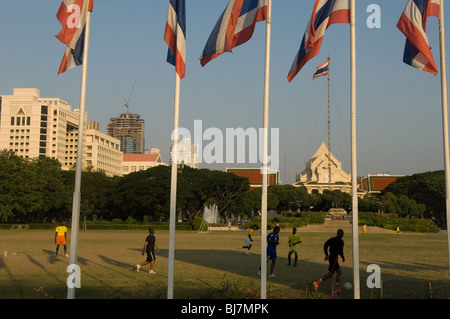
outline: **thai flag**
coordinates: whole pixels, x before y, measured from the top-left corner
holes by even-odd
[[[316,0],[312,14],[298,52],[293,62],[287,78],[290,83],[292,80],[306,63],[317,55],[320,49],[325,32],[330,25],[338,23],[350,23],[350,0]]]
[[[440,0],[410,0],[407,4],[405,9],[400,18],[397,27],[407,38],[404,53],[403,61],[408,64],[416,68],[436,75],[438,72],[430,47],[426,33],[426,25],[428,16],[433,16],[439,18],[440,4]]]
[[[328,75],[329,69],[329,62],[328,58],[325,62],[318,66],[313,76],[313,80],[314,80],[319,77]]]
[[[200,57],[200,61],[202,66],[206,65],[207,63],[225,52],[232,52],[232,49],[246,42],[252,37],[256,23],[267,19],[267,14],[268,0],[230,0],[228,5],[220,17],[211,34]]]
[[[57,18],[62,25],[62,29],[56,37],[60,41],[67,46],[58,73],[59,75],[69,69],[82,64],[84,47],[84,42],[86,22],[86,11],[92,12],[93,8],[93,0],[63,0],[57,14]]]
[[[169,47],[168,49],[167,62],[175,66],[176,72],[181,80],[185,75],[186,47],[186,19],[185,0],[170,0],[164,38]]]

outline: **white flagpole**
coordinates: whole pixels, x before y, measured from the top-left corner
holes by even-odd
[[[448,122],[447,97],[447,89],[446,68],[445,45],[445,35],[444,12],[444,0],[441,0],[440,9],[439,29],[440,37],[441,82],[442,105],[443,127],[444,161],[445,169],[445,178],[446,200],[446,211],[448,240],[449,268],[449,276],[450,274],[450,175],[449,152]]]
[[[168,288],[167,299],[173,299],[174,266],[175,231],[176,207],[177,185],[177,175],[178,153],[178,139],[179,117],[180,88],[180,77],[175,70],[175,88],[174,111],[174,118],[173,123],[174,129],[172,135],[172,157],[171,180],[170,206],[169,229],[169,249],[168,272]]]
[[[355,7],[355,0],[351,0],[351,80],[351,158],[352,174],[351,172],[352,186],[352,239],[353,261],[354,299],[360,299],[360,289],[359,266],[359,249],[358,226],[358,207],[357,184],[357,172],[356,149],[356,30]]]
[[[81,196],[80,192],[81,186],[81,176],[82,168],[83,150],[84,128],[84,122],[86,95],[87,70],[88,64],[89,37],[90,31],[90,18],[91,12],[87,10],[85,33],[83,57],[81,85],[79,117],[79,125],[77,147],[77,154],[75,180],[75,186],[73,198],[72,217],[70,245],[70,265],[77,265],[78,234],[79,230],[80,206],[80,202]],[[67,299],[75,299],[75,289],[74,285],[68,285]]]
[[[267,201],[268,167],[268,136],[269,102],[269,90],[270,68],[270,52],[271,30],[271,13],[272,1],[269,0],[267,9],[266,32],[266,41],[265,68],[264,91],[263,125],[263,143],[262,184],[261,217],[261,299],[266,299],[266,294],[267,290],[266,288],[267,278],[267,244],[266,240],[267,234]]]

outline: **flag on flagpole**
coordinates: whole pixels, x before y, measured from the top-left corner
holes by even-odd
[[[313,76],[313,80],[314,80],[319,77],[328,75],[329,69],[329,62],[328,58],[325,62],[318,66]]]
[[[288,75],[288,81],[291,82],[292,80],[306,63],[317,55],[321,46],[325,32],[330,25],[338,23],[350,23],[350,0],[316,0],[313,11],[298,52],[293,62]]]
[[[170,0],[164,38],[169,47],[168,49],[167,62],[175,66],[176,71],[181,80],[185,75],[186,47],[186,23],[185,0]]]
[[[60,41],[67,46],[58,73],[59,75],[71,68],[81,65],[83,60],[84,42],[86,23],[86,11],[92,12],[93,8],[93,0],[63,0],[57,14],[57,18],[62,25],[62,29],[56,37]]]
[[[407,64],[424,71],[429,72],[435,75],[438,73],[436,65],[430,47],[426,33],[426,28],[427,18],[431,16],[439,18],[439,12],[440,0],[409,0],[398,22],[397,27],[407,38],[404,52],[403,61]]]
[[[267,14],[268,0],[230,0],[229,3],[216,24],[209,38],[201,55],[200,60],[202,67],[215,58],[226,52],[232,52],[232,49],[246,42],[252,37],[256,23],[267,19]]]

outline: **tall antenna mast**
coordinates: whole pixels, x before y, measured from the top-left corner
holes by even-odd
[[[331,147],[330,128],[331,123],[330,118],[330,57],[328,57],[328,166],[330,190],[331,190]]]

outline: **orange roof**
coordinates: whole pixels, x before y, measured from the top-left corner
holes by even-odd
[[[258,184],[258,185],[262,185],[262,175],[260,170],[258,169],[227,169],[227,171],[241,177],[247,177],[249,180],[249,184],[253,185]],[[268,177],[268,185],[274,185],[276,184],[275,175],[274,173],[270,173]]]
[[[158,159],[160,155],[161,154],[123,154],[123,161],[126,162],[156,162]]]
[[[397,177],[382,177],[374,176],[372,177],[371,178],[371,189],[374,190],[384,190],[388,185],[397,180]]]

